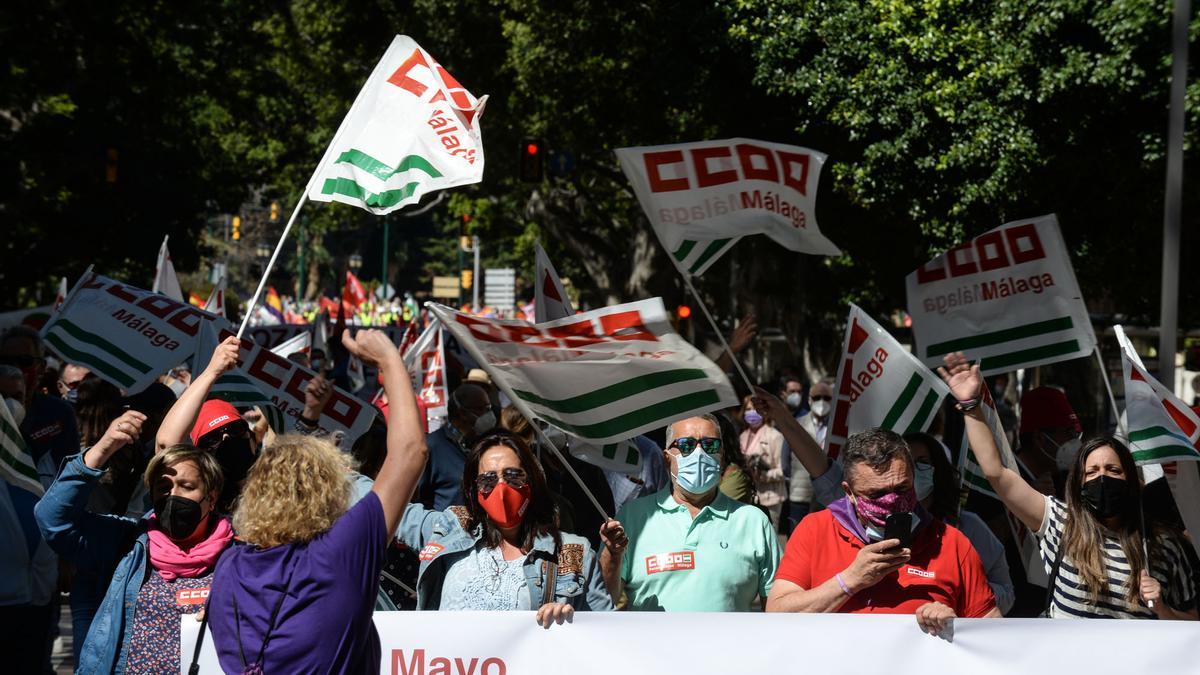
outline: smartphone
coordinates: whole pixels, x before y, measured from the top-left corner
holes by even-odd
[[[897,539],[901,542],[896,549],[891,549],[894,551],[911,546],[912,536],[912,528],[913,514],[908,512],[896,513],[888,515],[885,521],[884,536],[884,540]]]

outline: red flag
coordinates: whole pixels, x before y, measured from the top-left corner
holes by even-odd
[[[366,302],[367,298],[366,292],[358,278],[351,271],[346,271],[346,276],[342,299],[353,311]]]

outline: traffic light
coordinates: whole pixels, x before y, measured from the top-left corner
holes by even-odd
[[[677,307],[676,314],[678,319],[683,320],[689,319],[692,313],[691,307],[685,304]]]
[[[277,222],[279,219],[279,206],[278,202],[273,201],[270,205],[270,222]]]
[[[461,288],[466,289],[472,288],[473,282],[473,270],[466,269],[461,271]]]
[[[539,138],[526,138],[521,142],[519,163],[520,169],[520,179],[524,182],[542,182],[544,174],[544,158],[545,152],[544,143]]]
[[[234,215],[231,222],[232,228],[232,232],[231,236],[234,242],[241,240],[241,232],[240,228],[241,224],[241,219],[239,215]]]

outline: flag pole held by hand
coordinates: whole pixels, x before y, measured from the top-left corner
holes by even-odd
[[[713,329],[721,345],[728,355],[746,386],[749,392],[753,393],[755,388],[742,365],[728,343],[703,299],[694,287],[690,279],[691,275],[681,269],[680,272],[686,286],[697,303]]]
[[[302,207],[307,200],[308,188],[306,187],[294,209],[272,254],[267,264],[256,291],[249,304],[236,336],[241,339],[260,300],[270,274],[291,229]]]

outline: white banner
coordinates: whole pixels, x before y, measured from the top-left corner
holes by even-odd
[[[317,168],[308,190],[308,199],[325,202],[337,201],[357,206],[380,216],[418,201],[423,193],[481,181],[484,161],[479,122],[487,96],[477,99],[411,38],[397,35],[358,95]]]
[[[1055,215],[1046,216],[1008,223],[953,248],[914,271],[906,279],[908,311],[911,316],[919,357],[932,368],[942,363],[943,354],[961,350],[971,361],[980,361],[982,372],[986,375],[1089,356],[1097,342]]]
[[[940,377],[928,369],[882,327],[856,305],[851,304],[846,326],[842,360],[839,366],[832,424],[825,440],[829,457],[836,458],[847,438],[852,434],[873,427],[888,429],[900,434],[926,431],[933,420],[944,397],[949,394],[949,390]]]
[[[418,398],[425,404],[427,424],[447,415],[449,398],[447,382],[443,330],[440,322],[435,319],[402,357],[411,378],[413,390]]]
[[[951,641],[922,634],[913,616],[826,614],[579,612],[571,623],[544,630],[535,624],[533,612],[425,612],[376,612],[373,619],[381,641],[380,675],[600,675],[670,673],[697,675],[810,672],[825,675],[859,675],[878,672],[981,675],[1063,675],[1074,673],[1125,675],[1194,672],[1196,624],[1180,621],[1012,619],[955,619]],[[200,623],[191,615],[181,617],[181,672],[187,673]],[[202,644],[199,673],[209,675],[221,673],[210,633]]]
[[[649,220],[667,252],[682,270],[699,276],[742,236],[764,233],[789,250],[820,255],[839,255],[841,250],[820,232],[815,217],[815,201],[819,176],[826,155],[807,148],[742,138],[677,144],[616,149],[618,160]]]
[[[608,307],[537,325],[523,321],[486,319],[464,314],[434,303],[426,305],[527,417],[535,416],[567,433],[597,445],[616,443],[685,417],[737,405],[737,399],[724,373],[700,352],[674,332],[659,297],[648,300]]]

